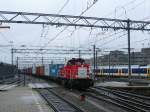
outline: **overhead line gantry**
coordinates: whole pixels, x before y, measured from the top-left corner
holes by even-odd
[[[93,53],[92,50],[89,49],[85,50],[87,49],[82,50],[84,49],[77,50],[73,49],[30,49],[26,48],[22,49],[23,48],[19,49],[13,48],[11,50],[11,55],[12,65],[14,62],[14,54],[43,54],[41,55],[46,54],[55,54],[55,55],[59,54],[63,55],[68,54],[78,54],[80,58],[82,53],[83,56],[83,54],[86,55],[91,55]],[[45,58],[44,57],[26,57],[28,59],[30,59],[35,58],[35,59],[39,58],[43,60],[45,60]],[[49,58],[47,59],[51,59],[51,57],[48,58],[48,56],[46,59]],[[23,57],[21,58],[22,60],[23,58]],[[19,59],[20,57],[17,58]],[[25,60],[25,56],[24,58]]]
[[[37,13],[19,12],[18,12],[0,11],[0,22],[3,23],[16,23],[33,24],[45,24],[49,25],[64,26],[75,26],[84,27],[88,27],[93,28],[91,27],[98,28],[110,28],[116,30],[122,29],[129,30],[127,29],[134,30],[143,30],[150,31],[150,22],[144,21],[127,20],[118,19],[102,18],[95,17],[79,16],[67,15],[51,14]],[[58,18],[60,19],[55,19],[59,21],[53,21],[53,18]],[[72,21],[75,20],[76,18],[76,21]]]

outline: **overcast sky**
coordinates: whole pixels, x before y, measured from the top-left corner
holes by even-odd
[[[70,36],[71,33],[74,29],[74,27],[69,27],[54,40],[50,42],[46,48],[50,48],[53,46],[57,46],[57,48],[67,47],[88,48],[92,48],[93,44],[102,49],[112,50],[117,49],[127,48],[127,36],[124,34],[127,32],[123,32],[112,36],[110,36],[116,32],[110,31],[103,31],[100,29],[91,30],[90,28],[77,28],[75,32]],[[68,1],[68,2],[61,12],[58,14],[76,15],[80,15],[89,5],[93,3],[94,0],[0,0],[0,11],[14,11],[31,12],[44,13],[53,14],[57,14],[64,4]],[[136,20],[150,20],[150,14],[149,12],[150,8],[150,0],[98,0],[92,7],[83,14],[83,16],[101,17],[126,19],[128,18]],[[10,41],[13,41],[14,48],[18,48],[22,45],[26,45],[27,47],[36,46],[41,46],[45,45],[48,41],[56,36],[64,27],[47,26],[44,30],[42,25],[34,25],[14,24],[2,24],[12,27],[8,30],[2,31],[0,33],[0,45],[10,45]],[[146,32],[131,32],[131,46],[136,50],[143,47],[149,47],[150,43],[150,35]],[[10,62],[10,47],[6,48],[7,47],[0,47],[0,61]],[[125,35],[121,37],[121,35]]]

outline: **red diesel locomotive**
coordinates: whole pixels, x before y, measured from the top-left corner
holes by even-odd
[[[65,86],[70,87],[68,88],[76,87],[74,88],[86,89],[93,85],[93,81],[90,75],[91,75],[90,72],[90,65],[84,62],[86,61],[80,58],[72,58],[72,59],[68,61],[66,65],[62,68],[60,70],[59,77]]]

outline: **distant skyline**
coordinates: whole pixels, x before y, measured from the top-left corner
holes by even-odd
[[[61,47],[68,48],[77,48],[92,49],[92,45],[94,44],[101,49],[114,50],[120,50],[127,47],[127,35],[125,35],[126,31],[118,34],[116,33],[120,31],[115,32],[111,30],[107,31],[103,31],[100,29],[80,28],[75,29],[74,27],[69,27],[49,44],[47,48],[51,48],[51,47],[55,46],[55,48],[63,48]],[[26,47],[37,46],[42,46],[46,44],[50,40],[54,38],[64,27],[47,26],[43,29],[42,25],[36,25],[14,24],[2,24],[5,25],[10,26],[10,29],[5,31],[0,31],[0,61],[11,63],[11,58],[10,47],[2,47],[1,45],[13,45],[14,48]],[[86,8],[92,4],[94,0],[10,0],[0,0],[1,2],[0,7],[0,11],[16,11],[42,13],[55,14],[80,15]],[[150,21],[149,9],[150,10],[150,0],[98,0],[92,7],[83,14],[83,16],[102,17],[108,18],[112,18],[127,19],[127,18],[135,20],[141,20]],[[135,32],[131,32],[131,48],[138,50],[143,47],[150,47],[150,36],[147,32],[143,32],[139,31],[139,32],[133,31]],[[29,54],[26,56],[35,56]],[[73,57],[73,55],[68,55],[69,57]],[[21,54],[17,56],[22,56]],[[55,56],[54,54],[50,56]],[[74,33],[71,32],[74,31]]]

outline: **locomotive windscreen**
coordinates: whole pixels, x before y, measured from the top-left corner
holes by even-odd
[[[80,58],[73,58],[67,62],[67,65],[73,65],[80,64],[84,64],[85,62],[85,60]]]

